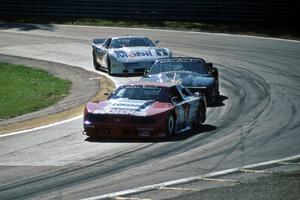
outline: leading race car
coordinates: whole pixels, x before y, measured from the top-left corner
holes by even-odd
[[[103,69],[107,70],[108,74],[130,74],[143,73],[145,69],[149,69],[157,58],[168,58],[173,56],[169,48],[159,48],[155,46],[159,43],[159,41],[153,42],[147,37],[133,36],[125,36],[123,37],[115,37],[104,39],[94,39],[92,45],[93,53],[93,60],[94,66],[96,70]]]
[[[86,105],[83,122],[84,132],[87,136],[94,137],[132,138],[139,137],[143,138],[152,137],[157,138],[167,136],[200,126],[206,120],[206,100],[204,95],[192,95],[187,89],[180,85],[175,83],[157,83],[138,82],[121,86],[112,93],[107,100],[98,102],[90,102]]]
[[[203,59],[199,58],[183,57],[174,57],[172,58],[164,59],[160,59],[155,62],[149,71],[146,71],[143,78],[140,80],[147,81],[167,82],[172,81],[178,81],[192,92],[204,92],[210,104],[216,104],[219,99],[219,80],[218,69],[214,67],[212,63],[206,63]]]

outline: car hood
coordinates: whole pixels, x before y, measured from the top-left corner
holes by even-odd
[[[124,48],[112,49],[109,50],[109,54],[114,57],[118,60],[124,62],[129,62],[142,61],[140,60],[147,61],[154,61],[159,58],[166,58],[171,57],[171,55],[170,50],[166,48],[146,47],[122,47]]]
[[[169,109],[172,105],[168,103],[165,103],[157,102],[153,100],[135,100],[123,98],[118,98],[120,99],[111,99],[97,103],[88,103],[87,108],[88,112],[95,114],[114,114],[127,115],[144,116],[156,114],[163,112]]]
[[[201,87],[205,88],[212,87],[214,84],[214,78],[208,76],[208,75],[187,71],[173,71],[171,72],[165,72],[157,74],[152,75],[148,75],[148,77],[141,78],[143,79],[141,80],[148,81],[168,82],[180,81],[183,86],[188,87]]]

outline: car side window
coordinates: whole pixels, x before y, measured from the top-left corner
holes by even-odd
[[[183,94],[184,98],[190,96],[191,96],[191,94],[186,88],[182,87],[181,88],[181,93]]]
[[[160,73],[160,63],[159,62],[155,62],[151,68],[148,74],[156,74]]]
[[[111,40],[111,38],[109,38],[105,40],[103,44],[103,47],[108,48],[110,44]]]
[[[180,92],[179,92],[177,87],[174,86],[170,88],[171,98],[174,102],[175,99],[176,103],[179,103],[183,101],[183,98]]]

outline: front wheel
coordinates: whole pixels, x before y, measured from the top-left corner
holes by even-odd
[[[213,90],[210,95],[209,94],[208,99],[211,105],[215,105],[219,103],[219,99],[220,95],[218,90],[217,92],[216,88],[214,92]]]
[[[107,58],[107,71],[110,76],[111,74],[111,63],[109,58]]]
[[[100,70],[100,65],[98,64],[96,56],[94,52],[93,53],[93,62],[95,70]]]
[[[205,120],[206,113],[205,109],[205,105],[204,107],[203,103],[200,103],[196,116],[195,122],[195,126],[198,128],[200,127]]]
[[[168,119],[167,128],[167,136],[170,136],[174,134],[175,132],[175,119],[173,115],[171,114],[170,114]]]

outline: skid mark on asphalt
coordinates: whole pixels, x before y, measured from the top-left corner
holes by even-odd
[[[300,165],[300,163],[296,163],[284,162],[279,162],[279,164],[284,165]]]
[[[255,173],[260,174],[258,173],[265,174],[276,174],[276,172],[265,170],[258,170],[244,169],[240,169],[240,172],[247,173]]]
[[[225,182],[234,182],[235,183],[240,181],[228,179],[213,178],[204,178],[200,180],[207,181],[220,182],[220,183]]]
[[[236,173],[243,173],[244,171],[248,173],[251,172],[271,172],[267,170],[255,170],[255,168],[270,168],[278,165],[283,162],[299,162],[300,158],[300,155],[296,155],[294,156],[288,157],[286,158],[259,163],[239,167],[210,173],[182,179],[174,180],[162,183],[160,183],[152,185],[144,186],[137,188],[121,191],[104,195],[87,198],[81,200],[94,200],[107,199],[111,199],[118,196],[127,196],[136,194],[140,194],[155,190],[160,190],[160,188],[171,188],[170,190],[174,189],[175,190],[182,190],[184,188],[171,187],[171,186],[183,184],[187,184],[205,179],[208,179],[220,177]],[[235,183],[234,179],[232,183]]]
[[[15,153],[24,151],[30,149],[34,147],[42,146],[43,145],[48,144],[55,141],[61,141],[59,140],[67,138],[73,135],[79,134],[82,132],[80,131],[78,132],[71,133],[62,137],[57,138],[50,140],[49,140],[45,142],[39,143],[32,146],[27,147],[23,148],[13,151],[3,154],[0,155],[0,157],[6,156],[7,157],[9,155],[15,154]]]
[[[200,191],[200,189],[189,188],[185,188],[173,187],[160,187],[157,189],[162,190],[171,190],[186,191]]]
[[[153,200],[148,198],[147,199],[141,198],[135,198],[121,197],[116,197],[112,199],[115,200]]]

